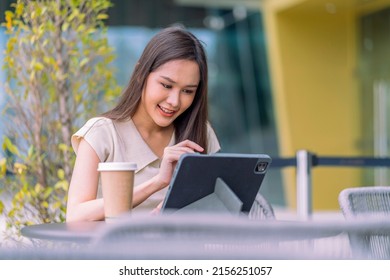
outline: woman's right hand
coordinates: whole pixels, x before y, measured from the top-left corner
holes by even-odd
[[[201,152],[204,150],[201,146],[194,142],[189,140],[185,140],[175,145],[171,146],[165,148],[159,172],[157,176],[157,180],[161,188],[168,186],[172,178],[173,172],[179,159],[183,154]]]

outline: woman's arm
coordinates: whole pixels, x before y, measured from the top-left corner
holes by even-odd
[[[99,174],[97,170],[99,162],[99,158],[91,146],[83,138],[79,144],[77,156],[69,189],[67,207],[67,221],[94,220],[104,220],[104,206],[103,199],[96,199],[97,192],[98,188]],[[176,164],[181,155],[187,153],[201,152],[204,149],[192,141],[186,140],[173,146],[165,148],[161,166],[158,174],[135,188],[133,196],[133,208],[140,204],[148,198],[154,193],[169,185]]]
[[[69,188],[67,206],[66,221],[91,220],[104,220],[104,208],[103,199],[96,199],[98,188],[99,174],[97,170],[99,162],[100,161],[94,149],[82,138],[79,145],[75,164]]]

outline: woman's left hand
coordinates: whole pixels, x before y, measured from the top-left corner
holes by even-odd
[[[162,201],[155,207],[157,208],[154,208],[151,212],[152,215],[156,215],[160,213],[163,203],[163,201]]]

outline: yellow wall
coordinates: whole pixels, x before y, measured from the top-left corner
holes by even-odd
[[[332,155],[339,156],[358,156],[363,154],[358,145],[362,135],[360,120],[361,99],[358,90],[358,82],[355,74],[356,68],[358,28],[357,24],[358,16],[365,12],[385,6],[385,1],[374,1],[377,5],[356,5],[357,1],[339,0],[328,1],[316,0],[264,0],[263,9],[268,43],[269,57],[280,146],[281,156],[293,156],[299,148],[309,150],[320,156]],[[339,209],[337,197],[342,188],[361,185],[362,170],[355,168],[342,168],[316,167],[313,173],[313,209]],[[291,170],[285,173],[286,196],[289,207],[295,207],[295,172]]]

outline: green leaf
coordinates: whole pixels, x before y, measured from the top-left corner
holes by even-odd
[[[5,137],[4,140],[3,144],[3,148],[7,150],[13,154],[16,155],[20,155],[18,148],[16,147],[8,137]]]
[[[37,194],[41,192],[42,190],[42,185],[38,183],[35,185],[34,191],[35,189],[35,193],[37,193]]]
[[[49,205],[47,201],[43,201],[41,204],[42,207],[47,208],[49,207]]]
[[[89,62],[89,58],[85,57],[87,58],[83,58],[80,63],[80,67],[82,67],[88,63]]]
[[[54,209],[57,209],[61,207],[62,206],[62,202],[61,201],[57,201],[52,204],[52,205]]]
[[[29,81],[32,82],[35,80],[36,75],[35,71],[31,71],[30,75],[29,76]]]
[[[7,169],[6,165],[7,161],[6,158],[2,158],[1,160],[0,158],[0,178],[4,177],[6,173]]]
[[[7,10],[6,12],[5,10],[5,17],[11,19],[14,17],[14,13],[11,11]]]
[[[11,218],[13,218],[15,216],[15,212],[16,210],[15,209],[11,209],[8,213],[8,217]]]
[[[58,181],[55,185],[54,187],[56,190],[60,189],[64,191],[67,191],[68,189],[69,184],[67,180],[60,180],[62,181]]]
[[[24,10],[24,4],[22,2],[18,2],[16,5],[15,9],[16,17],[18,17],[19,18],[22,14]]]
[[[69,150],[69,149],[68,145],[64,144],[65,143],[60,143],[58,146],[61,151],[64,152]]]
[[[22,163],[17,162],[15,163],[14,164],[14,169],[15,173],[20,175],[24,173],[25,173],[26,169],[27,171],[27,167],[26,165]]]
[[[52,194],[53,190],[52,188],[46,188],[44,194],[43,195],[43,199],[45,199],[45,200]]]
[[[64,180],[65,176],[65,173],[63,169],[58,169],[57,174],[57,175],[60,180]]]
[[[34,147],[31,145],[28,150],[28,155],[27,153],[28,158],[31,158],[33,155],[34,151]]]
[[[38,62],[35,62],[33,66],[34,70],[38,71],[42,71],[44,69],[44,65],[42,63]]]
[[[82,24],[80,25],[79,25],[76,31],[79,32],[80,32],[84,31],[86,27],[84,26],[86,25]]]
[[[108,19],[108,15],[106,14],[99,14],[97,17],[98,20],[101,20]]]
[[[69,29],[69,24],[70,26],[69,22],[65,22],[62,26],[62,31],[65,32]]]

